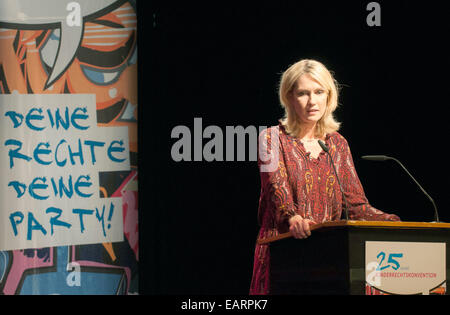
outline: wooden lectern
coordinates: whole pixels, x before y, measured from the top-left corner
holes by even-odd
[[[271,294],[354,294],[358,295],[369,294],[447,294],[446,283],[450,273],[450,223],[395,222],[385,221],[333,221],[311,226],[311,236],[306,239],[294,239],[289,232],[275,237],[259,240],[260,244],[269,244],[271,258],[270,265]],[[395,292],[386,291],[381,284],[387,284],[393,281],[407,287]],[[367,261],[368,247],[382,246],[375,249],[373,262]],[[431,245],[437,245],[438,252],[428,250]],[[423,289],[423,281],[428,281],[430,288]],[[373,281],[368,278],[371,274],[375,276]],[[423,264],[417,268],[417,263]],[[372,270],[367,270],[371,266]]]

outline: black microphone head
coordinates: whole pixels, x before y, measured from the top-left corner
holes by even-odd
[[[367,156],[362,156],[361,158],[366,160],[379,161],[385,161],[389,159],[390,159],[390,157],[383,155],[365,155]]]
[[[329,150],[329,149],[326,145],[322,140],[318,140],[318,142],[322,149],[326,152],[330,151]]]

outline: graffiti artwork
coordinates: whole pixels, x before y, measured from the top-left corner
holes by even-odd
[[[57,231],[66,232],[63,246],[39,247],[15,245],[14,249],[0,250],[0,294],[138,294],[138,229],[137,104],[137,21],[135,0],[80,0],[76,1],[60,0],[0,0],[0,95],[16,97],[23,95],[44,99],[42,95],[54,94],[63,99],[65,95],[93,95],[95,106],[96,126],[84,131],[87,135],[92,130],[93,140],[86,140],[91,151],[85,151],[85,159],[109,145],[94,137],[104,127],[120,131],[109,156],[113,162],[127,161],[126,168],[109,168],[105,171],[98,171],[94,179],[84,179],[79,192],[86,194],[92,188],[99,189],[93,194],[96,200],[119,200],[122,210],[114,213],[122,216],[115,221],[108,222],[108,216],[113,214],[107,207],[90,216],[103,224],[101,230],[106,237],[110,225],[120,221],[121,241],[79,244],[70,242],[70,226],[75,227],[73,222],[65,221],[63,215],[53,206],[46,209],[54,218],[50,225],[46,226],[37,220],[28,223],[33,236],[45,233],[45,238]],[[44,187],[62,200],[64,190],[69,203],[70,197],[76,196],[77,190],[70,191],[69,182],[74,188],[77,177],[67,177],[62,180],[34,181],[34,189],[30,188],[33,179],[26,183],[22,174],[31,173],[22,167],[24,160],[17,154],[15,160],[11,157],[14,141],[27,141],[26,135],[18,130],[27,125],[39,129],[29,131],[48,134],[46,130],[41,130],[46,112],[43,106],[36,106],[32,115],[18,110],[23,108],[17,104],[18,111],[13,110],[14,104],[0,104],[9,108],[8,113],[1,118],[8,121],[10,135],[17,130],[15,138],[2,144],[6,151],[0,159],[1,163],[15,161],[17,178],[6,183],[0,188],[19,199],[29,193],[32,199],[36,197],[47,197]],[[56,143],[43,142],[31,157],[42,161],[43,177],[63,162],[62,155],[51,155],[48,151],[56,149]],[[1,237],[19,237],[20,230],[28,218],[24,211],[21,216],[16,210],[17,215],[3,224]],[[57,120],[62,130],[70,119],[60,106],[59,117],[49,119],[49,126],[56,126]],[[80,211],[77,199],[72,199],[71,207],[78,209],[79,224],[87,230],[87,212]],[[6,203],[2,200],[0,212],[9,215],[14,212],[8,207],[16,201]],[[76,113],[80,126],[89,112],[89,106],[83,116],[82,108]],[[29,211],[32,218],[38,218],[38,214]],[[61,147],[66,144],[58,139]],[[128,139],[121,139],[125,134]],[[37,167],[33,172],[41,170]]]

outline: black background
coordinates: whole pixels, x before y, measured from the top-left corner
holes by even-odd
[[[371,204],[384,211],[397,214],[405,221],[433,221],[433,206],[394,161],[380,162],[362,161],[359,156],[370,154],[384,154],[399,158],[434,199],[440,211],[440,221],[450,222],[447,204],[447,186],[448,170],[446,149],[448,141],[447,123],[448,91],[448,50],[444,46],[447,27],[441,2],[381,1],[381,27],[369,27],[366,22],[368,1],[298,1],[221,1],[172,3],[160,1],[138,2],[139,34],[139,102],[140,290],[142,294],[247,294],[251,279],[254,246],[258,230],[257,213],[260,186],[257,162],[173,162],[170,149],[177,139],[171,139],[172,128],[184,124],[193,132],[194,117],[201,117],[203,126],[216,125],[225,130],[225,126],[273,126],[283,114],[277,95],[277,87],[281,73],[292,63],[305,58],[317,59],[333,71],[338,82],[343,86],[336,116],[342,123],[341,133],[349,142],[358,174]]]

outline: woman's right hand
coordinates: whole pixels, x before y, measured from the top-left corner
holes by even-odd
[[[309,237],[311,234],[310,225],[315,224],[315,222],[311,220],[307,219],[304,219],[302,216],[298,215],[293,215],[289,220],[289,226],[290,224],[289,230],[294,238],[299,239],[303,239]]]

